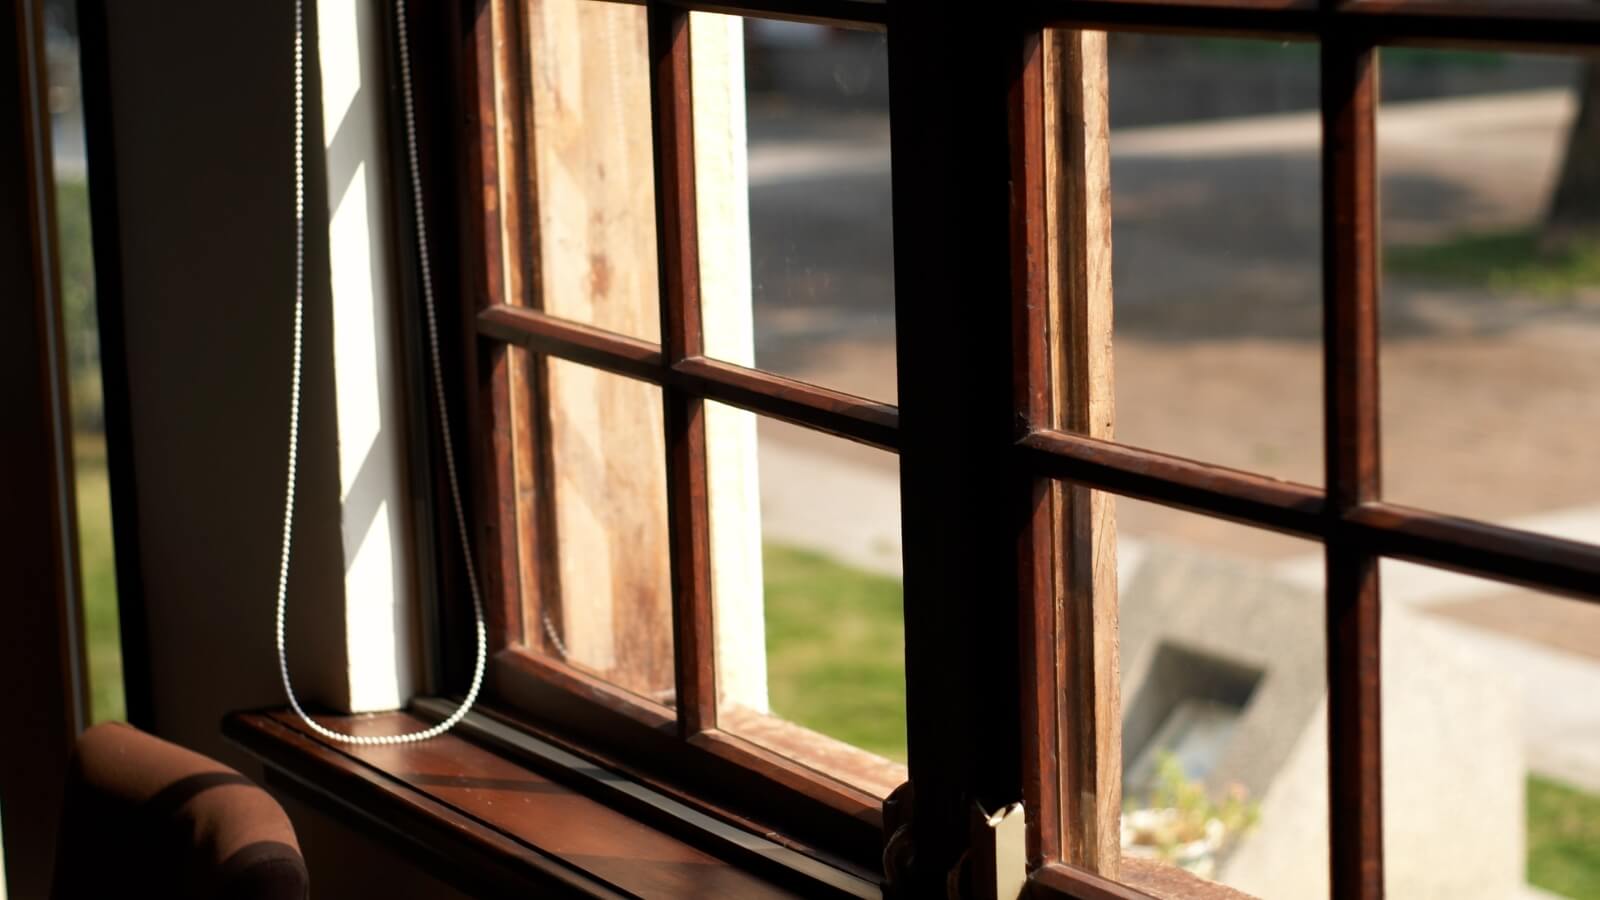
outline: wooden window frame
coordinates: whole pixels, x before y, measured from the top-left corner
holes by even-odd
[[[1150,896],[1118,879],[1113,792],[1091,790],[1094,803],[1062,804],[1115,772],[1121,755],[1105,738],[1116,717],[1114,640],[1098,610],[1116,599],[1064,546],[1094,492],[1124,496],[1318,541],[1325,545],[1331,879],[1334,897],[1383,896],[1378,560],[1398,558],[1592,601],[1600,600],[1600,547],[1383,502],[1380,489],[1377,347],[1378,266],[1375,129],[1377,48],[1390,44],[1568,51],[1600,47],[1600,10],[1462,6],[1424,0],[1036,0],[964,17],[934,4],[856,0],[591,0],[645,6],[648,16],[662,340],[659,345],[545,314],[530,305],[522,226],[532,201],[512,150],[525,135],[516,2],[485,0],[449,12],[459,120],[455,194],[459,200],[464,384],[475,471],[479,551],[491,610],[491,703],[655,776],[729,817],[750,816],[843,863],[875,869],[885,842],[885,812],[876,798],[718,728],[706,491],[704,401],[712,400],[901,454],[910,762],[915,803],[893,798],[892,824],[907,824],[917,852],[904,884],[910,896],[938,887],[966,853],[971,810],[1025,801],[1034,893],[1081,898]],[[1096,361],[1075,328],[1095,329],[1096,290],[1083,279],[1087,241],[1110,221],[1081,184],[1083,162],[1046,123],[1049,105],[1074,102],[1050,93],[1051,37],[1090,29],[1316,41],[1321,47],[1325,488],[1313,488],[1114,442],[1081,420],[1096,395]],[[688,18],[693,10],[887,30],[890,47],[899,407],[888,406],[704,356],[701,342]],[[518,547],[539,524],[517,501],[519,450],[535,438],[510,346],[659,385],[664,396],[677,709],[660,706],[543,655],[518,648],[523,592],[539,588]],[[1051,155],[1079,167],[1054,184],[1045,179]]]
[[[533,213],[533,199],[517,151],[528,136],[526,85],[518,74],[527,38],[518,3],[495,0],[466,13],[460,24],[457,66],[469,133],[463,136],[463,249],[465,371],[470,372],[468,431],[475,442],[480,551],[490,623],[490,691],[504,707],[542,723],[557,723],[598,753],[651,760],[645,770],[694,793],[728,816],[760,810],[762,822],[810,839],[819,854],[874,871],[882,846],[882,800],[717,726],[706,463],[705,402],[717,401],[885,450],[899,449],[896,408],[705,356],[702,342],[688,23],[691,5],[645,4],[648,16],[661,343],[653,343],[548,314],[537,308],[539,292],[523,285],[532,249],[519,237]],[[542,591],[540,569],[554,565],[549,548],[538,544],[539,513],[519,503],[514,485],[529,483],[527,447],[538,446],[540,416],[528,414],[537,376],[506,350],[512,346],[656,385],[663,395],[675,661],[675,708],[659,704],[522,644],[525,595]],[[882,29],[882,5],[849,1],[823,4],[825,13],[799,12],[800,3],[694,4],[693,10]],[[521,548],[540,547],[530,568]]]

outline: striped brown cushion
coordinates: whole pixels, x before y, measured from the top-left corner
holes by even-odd
[[[119,723],[91,727],[79,739],[66,789],[53,893],[55,900],[120,896],[157,896],[177,898],[244,898],[248,900],[304,900],[308,891],[307,873],[293,828],[282,808],[270,795],[232,768]]]

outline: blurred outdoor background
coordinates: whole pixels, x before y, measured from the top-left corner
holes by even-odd
[[[91,698],[91,719],[96,722],[124,718],[123,693],[103,415],[82,99],[80,85],[76,4],[68,0],[47,0],[45,25],[56,188],[56,211],[66,324],[66,337],[74,444],[75,471]]]
[[[1600,67],[1580,59],[1446,51],[1385,50],[1379,140],[1384,252],[1382,360],[1385,492],[1394,501],[1600,542],[1600,241]],[[1314,45],[1118,35],[1110,39],[1118,440],[1315,485],[1322,477],[1318,67]],[[1304,542],[1138,502],[1118,501],[1125,735],[1126,846],[1264,896],[1326,897],[1326,811],[1320,550]],[[1384,567],[1389,886],[1394,896],[1600,897],[1600,609],[1398,563]],[[876,400],[896,400],[887,63],[883,36],[777,23],[745,23],[756,364]],[[898,480],[892,456],[763,421],[759,446],[770,699],[776,714],[891,759],[905,760]],[[73,3],[50,0],[48,23],[57,180],[94,719],[122,717],[116,610]]]

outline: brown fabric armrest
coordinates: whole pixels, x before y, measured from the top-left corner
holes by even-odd
[[[276,801],[242,774],[215,761],[116,722],[89,728],[79,739],[67,780],[53,895],[56,900],[131,895],[182,898],[244,898],[248,900],[304,900],[309,880],[292,825]]]

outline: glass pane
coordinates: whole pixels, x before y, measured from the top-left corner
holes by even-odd
[[[722,727],[883,797],[906,780],[904,641],[897,458],[889,454],[715,403],[708,405],[712,542]]]
[[[1187,529],[1161,527],[1170,517],[1151,514],[1150,504],[1116,497],[1122,728],[1124,882],[1149,885],[1153,866],[1175,866],[1258,897],[1328,897],[1326,700],[1322,550],[1319,544],[1286,538],[1264,542],[1252,529],[1218,521],[1209,547],[1187,540]]]
[[[1322,479],[1318,59],[1315,45],[1117,33],[1108,36],[1112,265],[1115,330],[1115,438],[1121,442],[1310,484]]]
[[[674,698],[673,636],[662,396],[656,386],[556,359],[546,360],[551,464],[547,473],[534,469],[534,496],[542,495],[551,508],[537,513],[550,533],[540,535],[539,546],[550,550],[554,558],[539,590],[552,590],[557,601],[540,605],[537,593],[529,590],[524,625],[526,642],[656,702],[671,704]],[[532,567],[524,566],[525,578],[537,579],[546,559],[540,558]]]
[[[532,73],[526,85],[532,107],[528,167],[535,184],[531,221],[522,225],[534,234],[536,259],[528,264],[527,302],[553,314],[646,340],[660,340],[647,19],[645,7],[590,0],[543,0],[526,4]]]
[[[1386,888],[1389,896],[1482,898],[1533,897],[1600,898],[1600,703],[1600,606],[1398,562],[1384,563],[1383,582],[1407,586],[1404,592],[1384,592],[1382,661]]]
[[[884,35],[812,25],[696,13],[691,16],[695,58],[696,149],[707,355],[891,403],[896,398],[887,56]]]
[[[1381,359],[1386,499],[1591,541],[1600,539],[1600,468],[1593,463],[1600,434],[1600,233],[1600,60],[1493,53],[1386,51],[1383,62],[1386,99],[1378,124],[1385,261]]]
[[[56,207],[70,401],[73,429],[74,468],[91,722],[122,720],[125,713],[106,445],[84,133],[76,7],[66,0],[51,0],[45,4],[45,30]]]

